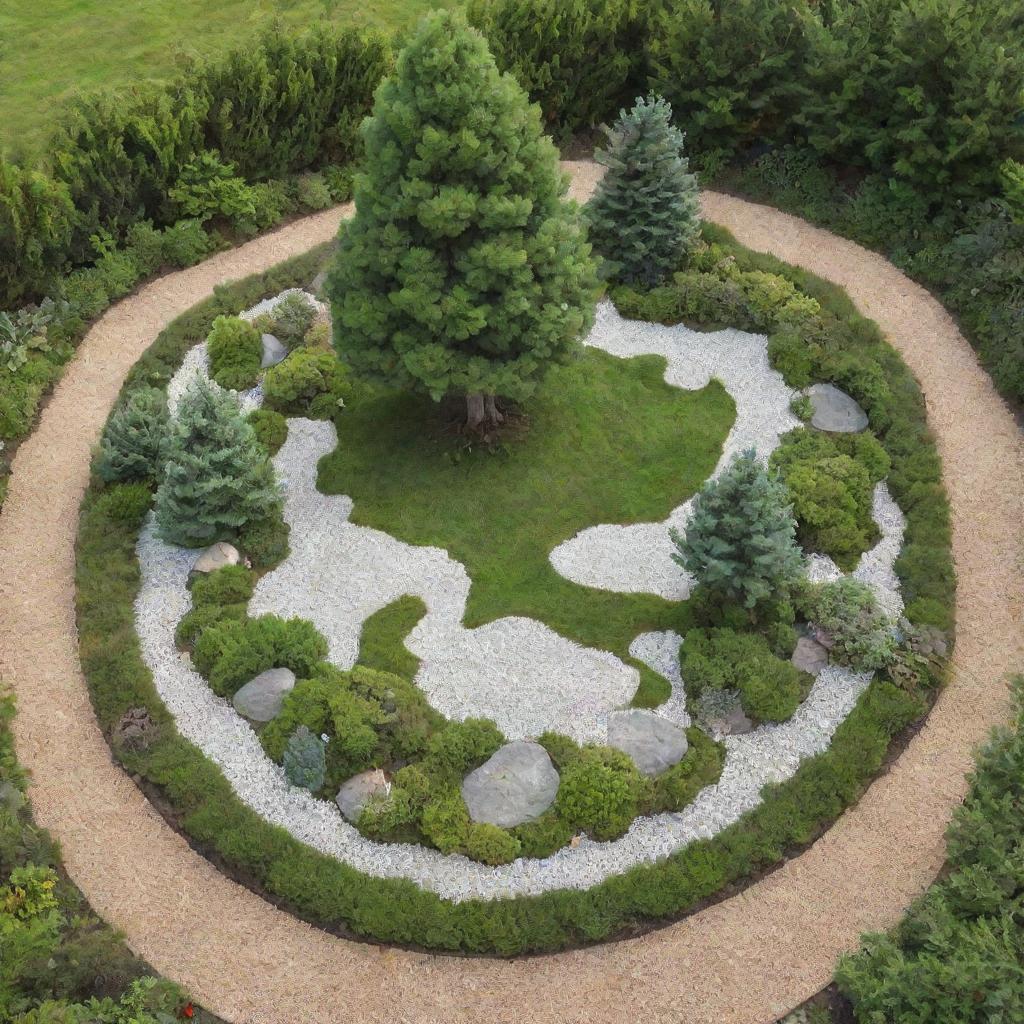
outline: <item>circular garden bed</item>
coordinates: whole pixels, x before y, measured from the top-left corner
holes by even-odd
[[[243,409],[284,493],[283,520],[234,537],[239,563],[196,573],[197,550],[162,540],[150,511],[153,486],[99,460],[81,522],[78,587],[82,657],[99,715],[123,764],[158,788],[178,827],[232,871],[314,922],[378,940],[435,948],[506,954],[562,948],[679,915],[765,869],[813,837],[857,797],[901,733],[926,712],[950,634],[952,586],[946,507],[920,396],[908,370],[835,288],[740,248],[711,227],[686,269],[653,290],[613,288],[580,357],[552,372],[529,404],[506,408],[503,429],[482,442],[459,432],[425,400],[350,380],[328,348],[316,306],[282,294],[313,281],[323,253],[225,290],[171,326],[138,365],[107,428],[161,402],[144,388],[166,391],[172,420],[194,397],[196,374],[250,390],[237,399],[207,386],[204,400]],[[806,584],[756,620],[705,601],[673,557],[705,480],[731,472],[751,448],[789,490],[804,551]]]

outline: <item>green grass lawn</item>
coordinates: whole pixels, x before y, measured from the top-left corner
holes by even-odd
[[[120,87],[144,80],[166,80],[188,55],[210,55],[233,47],[277,21],[291,32],[325,19],[337,23],[389,28],[406,26],[427,10],[446,5],[448,0],[218,0],[136,0],[115,4],[89,0],[6,0],[0,4],[0,150],[12,154],[39,155],[45,145],[48,132],[72,94],[104,87]]]
[[[465,621],[471,628],[507,615],[530,616],[586,646],[609,650],[628,660],[628,645],[637,634],[652,629],[687,628],[687,606],[644,594],[620,594],[576,585],[558,574],[547,559],[551,549],[589,525],[659,520],[698,489],[713,470],[734,417],[734,403],[717,381],[696,392],[682,391],[663,382],[664,360],[654,355],[622,360],[590,348],[576,361],[553,370],[527,408],[529,420],[523,435],[496,450],[465,447],[465,440],[444,427],[436,405],[426,397],[372,389],[352,401],[338,419],[339,446],[320,462],[318,486],[326,493],[350,495],[354,499],[353,522],[382,530],[409,543],[441,546],[465,565],[472,581]],[[648,676],[646,704],[668,693]]]

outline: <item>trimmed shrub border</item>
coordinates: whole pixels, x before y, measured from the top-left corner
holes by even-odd
[[[145,801],[120,782],[87,715],[69,647],[68,536],[57,524],[71,514],[85,474],[75,462],[98,431],[126,362],[122,355],[100,369],[87,356],[114,344],[117,329],[135,352],[161,307],[147,311],[141,322],[118,325],[110,315],[96,328],[38,433],[19,456],[11,501],[0,528],[0,550],[8,560],[7,589],[28,588],[36,602],[0,602],[5,670],[25,694],[16,727],[22,757],[40,775],[35,790],[38,816],[64,837],[72,866],[102,911],[133,934],[133,942],[158,966],[196,981],[196,990],[223,1014],[275,1013],[280,1019],[325,1020],[325,998],[350,998],[368,1012],[381,1014],[399,998],[413,1019],[431,1019],[464,995],[466,1020],[492,1020],[528,987],[538,1005],[537,1021],[563,1020],[587,1000],[590,1020],[615,1020],[626,988],[644,1003],[650,1020],[677,1020],[682,1012],[710,1022],[742,1005],[744,1019],[769,1019],[816,989],[829,977],[835,950],[853,942],[859,930],[893,922],[899,903],[921,890],[941,862],[941,831],[949,809],[962,794],[968,747],[1006,712],[1005,694],[990,685],[1020,653],[1021,585],[1009,575],[1017,534],[1007,532],[1024,493],[1020,439],[962,338],[938,306],[879,257],[796,220],[728,197],[708,195],[704,202],[741,230],[742,239],[852,284],[859,308],[872,312],[874,290],[899,288],[912,316],[905,318],[883,304],[881,318],[928,387],[944,438],[957,517],[954,544],[971,585],[961,602],[968,626],[956,660],[956,682],[909,751],[819,845],[747,896],[636,943],[544,962],[456,967],[397,954],[377,966],[357,949],[297,926],[206,868],[145,813]],[[153,290],[165,313],[185,307],[191,273],[183,271]],[[63,744],[48,742],[55,700],[69,716]],[[166,861],[156,876],[138,871],[149,843]],[[123,843],[100,843],[95,829],[107,814]],[[288,250],[264,238],[248,266]],[[55,461],[47,446],[64,437],[71,421],[80,428]],[[828,921],[818,927],[821,907],[814,897],[830,884]],[[740,928],[750,957],[729,958]],[[51,489],[39,495],[28,484],[29,466]],[[966,399],[975,413],[965,425],[952,413]],[[181,935],[212,911],[216,915],[184,944]],[[991,525],[981,538],[973,526],[979,511]],[[258,971],[263,982],[256,990],[241,971]],[[81,403],[82,387],[96,389],[96,401]],[[230,929],[216,927],[225,912],[233,914]],[[76,783],[69,789],[64,778],[74,765]],[[151,908],[147,894],[167,897]],[[945,380],[957,402],[940,393]],[[204,266],[203,285],[215,272]]]
[[[308,848],[243,805],[217,767],[178,735],[139,654],[132,609],[139,578],[135,549],[138,520],[117,520],[95,485],[84,503],[79,540],[78,597],[81,658],[101,726],[108,735],[127,709],[144,706],[162,729],[147,751],[118,751],[124,767],[160,788],[177,827],[241,878],[278,899],[304,919],[342,933],[407,946],[499,955],[545,952],[607,939],[645,927],[649,918],[664,919],[686,913],[815,838],[857,796],[883,762],[892,739],[924,713],[926,704],[882,680],[874,680],[825,753],[803,761],[795,776],[737,824],[654,865],[635,868],[582,892],[560,891],[508,901],[469,900],[454,905],[405,881],[373,878]],[[228,303],[241,310],[266,294],[267,274],[229,287],[170,324],[133,369],[124,386],[164,386],[189,349],[203,339],[214,318]],[[885,358],[885,373],[904,417],[918,426],[909,449],[892,451],[897,500],[909,493],[905,467],[923,451],[926,467],[914,476],[915,482],[937,483],[937,462],[923,420],[923,408],[912,376],[872,327],[862,324],[845,340],[849,357],[860,347],[869,362]],[[926,521],[944,531],[946,508],[939,489],[907,510],[906,548],[913,549]],[[838,289],[796,272],[798,283],[818,295],[828,308],[848,315],[852,307]],[[311,270],[308,256],[276,269],[276,275],[299,285]],[[731,247],[739,264],[786,273],[788,268]],[[917,593],[924,566],[904,560],[905,591]],[[900,419],[895,410],[876,400],[870,410],[889,426]],[[952,586],[930,599],[950,615]],[[927,517],[914,513],[923,503]]]

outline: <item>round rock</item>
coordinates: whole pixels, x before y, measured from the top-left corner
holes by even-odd
[[[288,348],[275,336],[265,332],[262,336],[262,353],[261,368],[267,368],[279,364],[288,354]]]
[[[516,741],[501,747],[489,760],[466,777],[462,785],[462,794],[473,822],[492,824],[503,827],[512,827],[537,818],[552,805],[558,790],[559,777],[546,750],[538,742]]]
[[[811,422],[812,426],[826,432],[854,433],[862,431],[868,427],[868,417],[859,404],[846,393],[830,384],[815,384],[806,391],[814,410]]]
[[[370,800],[385,799],[390,791],[390,785],[381,769],[371,769],[350,778],[340,786],[336,799],[336,803],[343,816],[351,822],[357,821],[363,809]]]
[[[234,695],[233,704],[237,712],[249,720],[259,723],[269,722],[280,712],[285,694],[293,688],[296,678],[293,672],[286,668],[272,668],[261,673],[238,690]]]
[[[809,636],[801,636],[798,640],[791,658],[792,664],[801,670],[816,676],[827,666],[829,659],[829,652],[824,646]]]
[[[240,564],[241,556],[238,550],[232,545],[226,542],[217,542],[200,553],[193,566],[192,573],[211,573],[226,566]]]
[[[719,690],[709,689],[704,692],[696,703],[694,714],[704,728],[713,738],[718,739],[731,735],[741,735],[751,732],[754,726],[743,710],[738,691],[732,690]]]
[[[687,752],[688,744],[684,730],[678,726],[649,711],[637,709],[615,713],[609,719],[607,736],[609,745],[629,755],[640,771],[647,775],[657,775],[680,761]]]

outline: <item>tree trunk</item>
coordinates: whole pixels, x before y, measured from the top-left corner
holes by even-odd
[[[485,419],[485,395],[479,393],[471,393],[466,395],[467,415],[466,425],[469,430],[479,430],[483,424]]]
[[[500,424],[504,421],[504,417],[497,408],[494,394],[486,394],[484,397],[486,417],[491,424]]]

